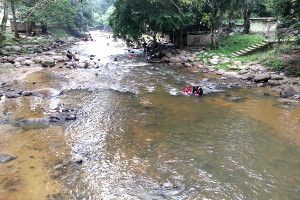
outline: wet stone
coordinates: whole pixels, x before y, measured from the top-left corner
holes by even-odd
[[[162,184],[161,188],[162,186],[162,189],[171,190],[169,189],[174,189],[175,187],[175,185],[173,183],[169,182]]]
[[[16,159],[16,157],[5,154],[0,154],[0,164],[6,163],[12,161]]]
[[[8,98],[17,98],[21,96],[21,93],[20,92],[12,91],[14,92],[9,92],[4,95]]]
[[[297,93],[295,91],[292,87],[288,86],[285,86],[287,87],[284,87],[280,94],[280,96],[284,98],[288,98],[293,96]]]
[[[22,94],[22,96],[28,96],[32,95],[32,92],[30,91],[23,91]]]
[[[255,82],[267,82],[270,78],[271,80],[271,75],[268,73],[264,73],[266,74],[260,74],[255,76],[254,79]]]
[[[69,121],[74,120],[76,120],[76,115],[72,113],[69,113],[67,114],[65,119]]]
[[[279,86],[280,84],[280,82],[276,80],[268,80],[269,85],[274,86]]]

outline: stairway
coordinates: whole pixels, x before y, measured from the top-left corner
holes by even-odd
[[[232,56],[235,57],[246,55],[248,55],[263,49],[269,46],[270,44],[271,46],[271,42],[265,41],[264,41],[260,43],[257,43],[249,47],[242,50],[238,51],[234,53],[232,53]]]

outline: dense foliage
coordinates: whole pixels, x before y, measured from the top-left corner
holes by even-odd
[[[104,25],[108,25],[108,18],[113,9],[114,0],[54,0],[5,0],[4,3],[10,1],[14,1],[15,5],[15,8],[17,12],[18,20],[22,22],[34,22],[41,27],[43,32],[47,32],[47,29],[63,29],[67,31],[72,34],[76,35],[84,31],[88,30],[88,28],[97,26],[102,28]],[[8,13],[2,15],[4,20],[2,24],[6,23]]]

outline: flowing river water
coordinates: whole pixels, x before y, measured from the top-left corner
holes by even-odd
[[[33,72],[27,70],[24,76],[17,81],[20,88],[32,89],[49,87],[64,91],[63,95],[48,99],[36,97],[23,97],[15,99],[2,99],[0,103],[1,120],[0,127],[0,152],[17,156],[16,160],[0,165],[0,200],[27,199],[105,199],[226,199],[300,199],[300,104],[288,104],[270,96],[265,95],[267,88],[242,89],[223,83],[216,76],[204,74],[196,69],[184,69],[172,68],[162,64],[149,65],[140,59],[127,59],[124,48],[121,43],[108,40],[106,34],[94,33],[96,41],[79,43],[70,48],[84,55],[93,55],[100,59],[101,65],[100,69],[72,69],[58,68],[44,69]],[[13,121],[22,118],[40,118],[61,104],[74,107],[79,110],[77,121],[40,127],[19,127]],[[180,92],[187,83],[202,85],[207,94],[202,98],[182,96]],[[8,76],[9,71],[2,71],[0,76]],[[112,61],[117,57],[119,61]]]

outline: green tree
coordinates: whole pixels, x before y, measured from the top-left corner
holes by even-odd
[[[9,5],[8,0],[4,0],[4,6],[3,6],[4,8],[2,21],[1,25],[1,29],[2,31],[6,31],[6,26],[8,18],[8,7]]]

